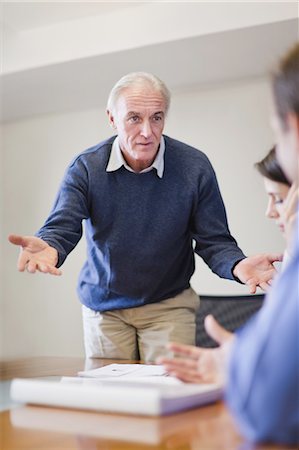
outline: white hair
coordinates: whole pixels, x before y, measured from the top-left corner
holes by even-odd
[[[123,90],[129,87],[134,86],[140,86],[149,85],[156,90],[161,94],[165,102],[166,114],[169,109],[171,94],[164,82],[154,75],[146,72],[133,72],[124,76],[115,84],[110,93],[108,98],[107,105],[107,110],[114,111],[115,106],[118,99]]]

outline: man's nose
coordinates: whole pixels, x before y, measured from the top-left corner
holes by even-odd
[[[152,129],[151,124],[150,122],[145,120],[142,124],[141,127],[141,135],[145,137],[146,138],[150,137],[152,133]]]

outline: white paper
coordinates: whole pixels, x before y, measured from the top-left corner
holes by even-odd
[[[102,385],[108,383],[124,384],[124,383],[128,384],[133,383],[133,384],[140,383],[148,385],[169,385],[179,385],[184,383],[173,376],[158,376],[135,376],[125,375],[127,376],[115,377],[108,377],[104,376],[99,378],[92,377],[62,377],[61,382],[65,383],[69,383],[91,385]]]
[[[124,379],[118,378],[118,382],[101,381],[82,379],[82,383],[53,381],[36,379],[16,379],[12,381],[10,393],[12,400],[18,402],[69,408],[84,409],[99,411],[158,416],[170,414],[192,408],[215,401],[221,397],[221,388],[216,385],[197,385],[183,383],[179,385],[162,385],[143,382],[143,377],[139,377],[139,381],[135,383],[129,383]]]
[[[126,378],[147,377],[168,376],[168,374],[162,365],[155,365],[133,364],[111,364],[100,368],[84,371],[77,372],[80,377],[98,378],[99,379],[105,378],[106,379],[118,377]]]

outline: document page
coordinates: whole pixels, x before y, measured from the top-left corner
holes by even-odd
[[[104,378],[109,379],[117,377],[125,378],[154,377],[167,377],[168,374],[162,365],[155,365],[133,364],[111,364],[100,368],[84,371],[77,372],[80,377],[96,378],[100,379]]]

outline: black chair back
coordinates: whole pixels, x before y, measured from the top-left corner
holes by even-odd
[[[229,331],[233,332],[245,324],[262,306],[264,298],[264,294],[260,294],[256,295],[221,296],[204,295],[200,296],[200,306],[196,318],[196,345],[202,347],[217,347],[217,343],[207,335],[204,326],[204,319],[208,314],[212,314],[219,323]]]

